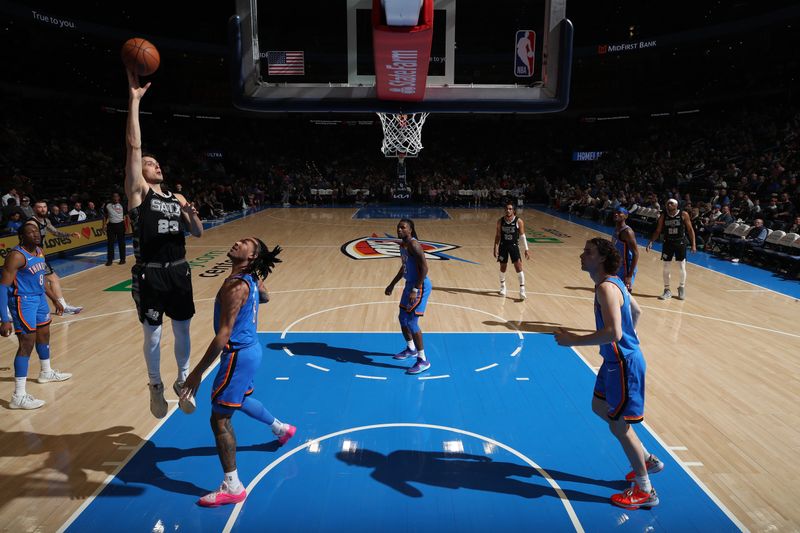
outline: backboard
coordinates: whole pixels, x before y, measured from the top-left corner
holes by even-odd
[[[236,0],[237,12],[229,21],[235,106],[245,110],[287,112],[364,112],[543,113],[564,110],[568,101],[572,52],[572,24],[565,18],[566,0],[494,0],[485,3],[472,0],[433,0],[433,28],[424,98],[412,102],[380,99],[376,87],[372,10],[374,0],[318,0],[303,4],[270,0]]]

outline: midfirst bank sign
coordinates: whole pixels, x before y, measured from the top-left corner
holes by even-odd
[[[598,55],[601,55],[609,53],[613,53],[628,52],[657,47],[657,40],[651,40],[649,41],[641,41],[629,43],[598,45],[597,50]]]

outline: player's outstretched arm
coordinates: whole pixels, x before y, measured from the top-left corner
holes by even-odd
[[[137,74],[126,69],[129,89],[129,104],[126,129],[126,160],[124,188],[128,199],[128,208],[131,209],[141,204],[148,190],[148,186],[142,173],[142,145],[139,118],[139,107],[140,101],[150,86],[149,81],[143,88],[140,84]]]
[[[203,357],[186,379],[181,395],[182,398],[187,399],[195,395],[202,379],[203,374],[219,356],[229,340],[238,312],[249,296],[249,285],[244,281],[236,279],[225,282],[220,292],[220,318],[218,330],[208,347]]]

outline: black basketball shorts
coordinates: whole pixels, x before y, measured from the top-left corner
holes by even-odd
[[[686,259],[687,251],[687,246],[685,242],[675,242],[665,241],[663,245],[661,259],[664,261],[672,261],[673,257],[674,257],[676,261],[682,261]]]
[[[505,245],[501,243],[499,247],[498,254],[498,262],[503,263],[507,263],[510,259],[513,264],[521,259],[521,257],[519,246],[517,244]]]
[[[192,318],[195,312],[191,279],[191,270],[188,263],[184,260],[178,264],[166,266],[154,266],[150,264],[137,264],[132,267],[132,296],[136,304],[140,322],[147,320],[148,324],[155,326],[162,325],[164,313],[172,319],[180,321]]]

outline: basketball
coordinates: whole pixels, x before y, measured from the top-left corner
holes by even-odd
[[[141,76],[148,76],[154,73],[158,69],[160,62],[160,54],[154,45],[148,41],[142,38],[132,38],[125,42],[122,48],[121,55],[122,60],[126,67]]]

